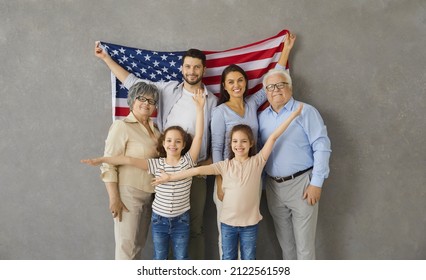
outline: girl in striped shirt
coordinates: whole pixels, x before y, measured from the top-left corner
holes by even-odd
[[[190,220],[189,214],[190,204],[190,189],[192,177],[157,185],[155,189],[155,196],[152,207],[153,211],[151,221],[155,260],[168,259],[169,244],[171,241],[173,252],[174,259],[188,259],[189,226]],[[131,165],[146,170],[155,176],[161,176],[162,172],[171,173],[189,169],[195,166],[197,161],[201,146],[204,123],[204,113],[205,95],[198,89],[193,98],[196,105],[196,126],[194,139],[179,126],[172,126],[166,129],[159,139],[157,148],[160,158],[145,159],[126,157],[125,155],[110,157],[102,157],[82,160],[81,162],[95,166],[105,163],[113,165]]]

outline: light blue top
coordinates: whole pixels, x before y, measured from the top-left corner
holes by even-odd
[[[231,109],[224,103],[213,109],[211,124],[212,146],[212,158],[213,162],[221,161],[229,158],[230,152],[229,148],[230,138],[230,132],[233,127],[238,124],[245,124],[250,126],[253,132],[255,141],[257,140],[258,130],[257,111],[260,106],[267,100],[265,91],[262,89],[250,96],[244,101],[245,109],[244,116],[241,116]]]
[[[327,130],[322,118],[317,110],[311,105],[304,103],[301,115],[294,120],[283,134],[277,140],[265,167],[266,173],[271,176],[276,176],[285,177],[313,166],[311,184],[318,187],[322,187],[324,180],[328,177],[329,171],[329,160],[331,152],[330,144],[330,140],[327,135]],[[299,106],[299,102],[291,98],[278,114],[269,105],[259,116],[259,126],[260,142],[265,143],[270,134]]]

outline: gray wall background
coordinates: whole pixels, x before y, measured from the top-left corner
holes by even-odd
[[[290,60],[294,85],[294,97],[316,106],[325,120],[332,143],[331,174],[324,187],[320,207],[317,236],[317,258],[322,259],[426,259],[425,93],[426,83],[426,4],[425,0],[338,1],[276,0],[264,1],[218,0],[211,1],[169,0],[92,1],[2,0],[0,4],[0,137],[0,259],[112,259],[114,255],[113,230],[106,191],[99,177],[99,170],[78,163],[81,158],[102,154],[104,142],[111,120],[110,74],[105,65],[94,57],[93,50],[95,40],[155,50],[184,50],[190,47],[220,51],[276,35],[283,28],[299,35]],[[269,215],[263,203],[264,216],[259,243],[259,259],[279,259],[280,255]],[[206,221],[208,259],[217,259],[216,245],[215,210],[209,194]],[[151,258],[151,242],[146,249],[145,256]]]

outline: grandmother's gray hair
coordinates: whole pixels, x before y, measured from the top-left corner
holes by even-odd
[[[287,70],[274,68],[270,70],[264,75],[262,83],[263,84],[263,88],[266,88],[267,84],[266,85],[266,81],[270,76],[278,74],[286,78],[286,80],[288,83],[290,88],[292,88],[292,80],[290,75]]]
[[[159,94],[158,88],[154,85],[152,84],[148,84],[144,82],[139,82],[130,87],[130,88],[128,92],[127,103],[131,111],[137,97],[140,96],[149,96],[153,98],[157,103]]]

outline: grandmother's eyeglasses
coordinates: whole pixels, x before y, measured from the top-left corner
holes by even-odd
[[[156,105],[157,102],[153,99],[144,98],[146,97],[139,95],[141,96],[136,97],[136,99],[143,103],[144,102],[148,102],[148,104],[152,105]]]

